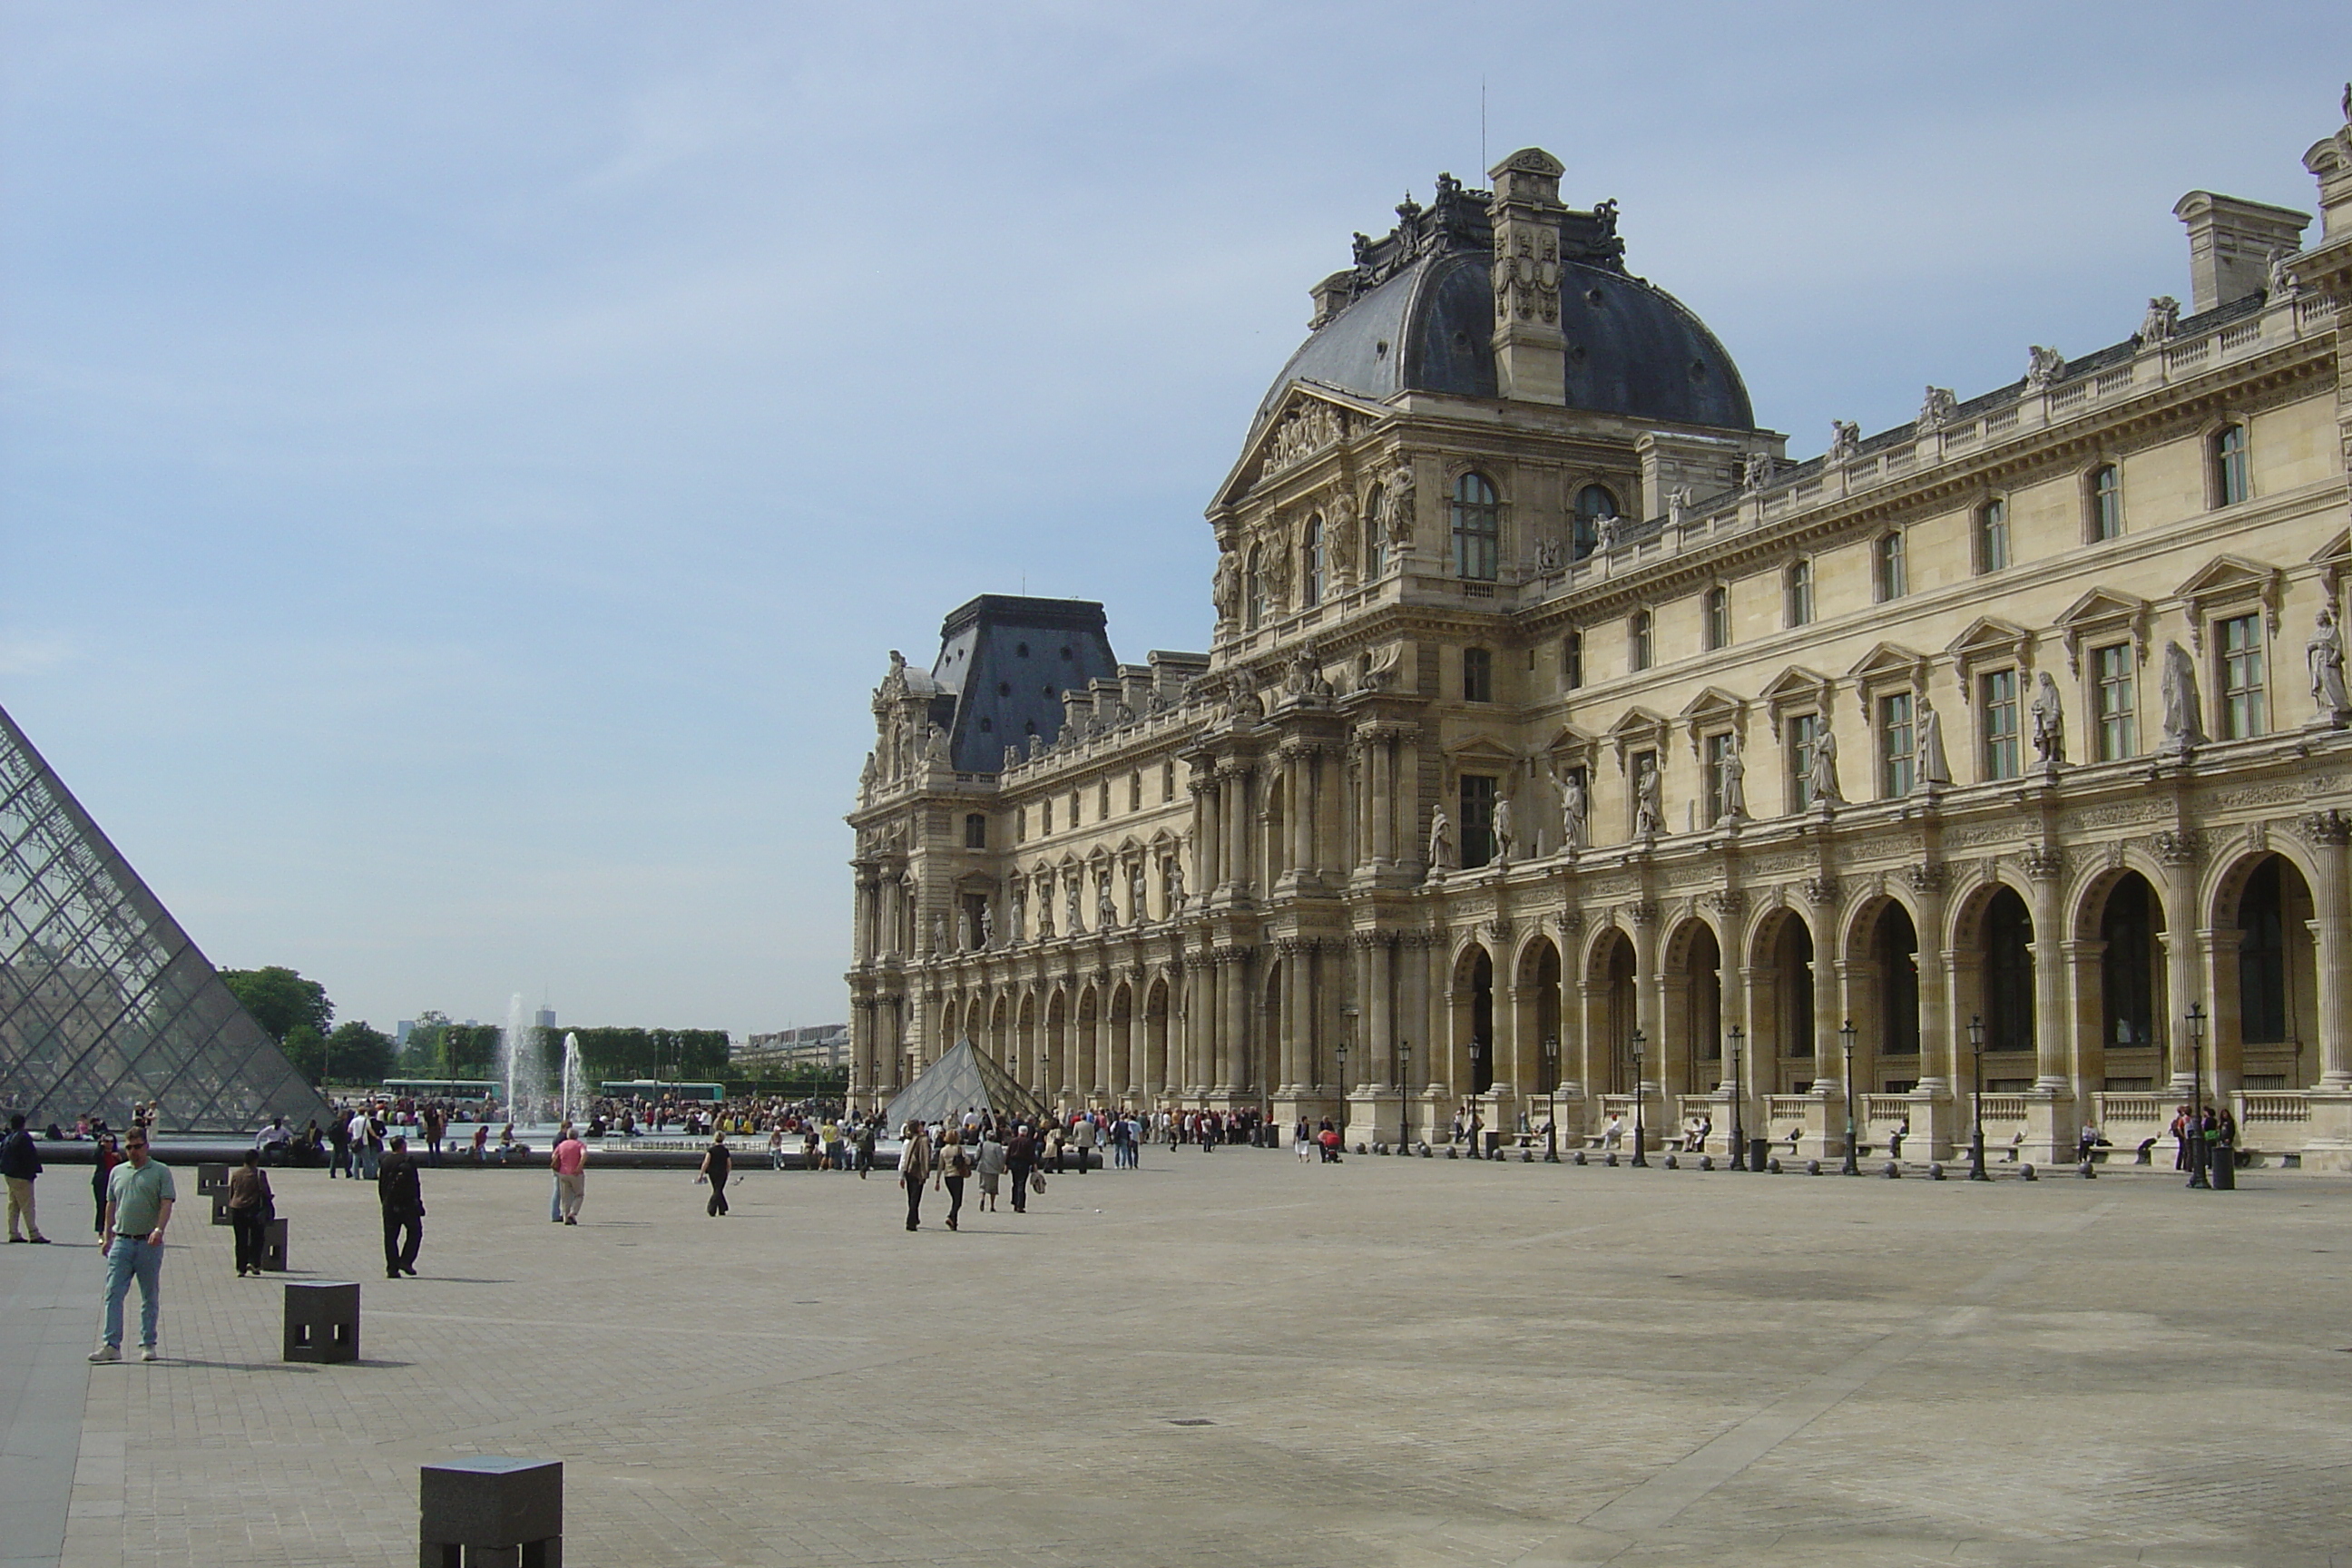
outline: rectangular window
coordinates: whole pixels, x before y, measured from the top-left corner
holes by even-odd
[[[2012,668],[1984,673],[1979,679],[1981,777],[1989,781],[2017,778],[2020,773],[2019,741],[2018,672]]]
[[[1563,639],[1561,647],[1562,679],[1565,688],[1571,690],[1580,689],[1584,682],[1583,644],[1580,633],[1570,632]]]
[[[1048,800],[1041,803],[1040,808],[1041,816],[1040,836],[1050,836],[1055,831],[1053,804]]]
[[[1073,789],[1069,797],[1069,814],[1070,826],[1075,829],[1082,824],[1082,795],[1078,790]]]
[[[1731,626],[1727,588],[1719,586],[1708,591],[1705,599],[1705,644],[1709,651],[1727,647],[1731,640]]]
[[[2094,648],[2092,655],[2095,691],[2097,759],[2103,762],[2121,761],[2137,755],[2135,669],[2129,643]]]
[[[2266,730],[2265,685],[2261,629],[2257,614],[2223,620],[2218,626],[2219,638],[2223,740],[2245,739],[2262,735]]]
[[[2216,504],[2225,506],[2243,501],[2251,496],[2246,429],[2243,425],[2231,425],[2224,428],[2213,440],[2214,479]]]
[[[2123,531],[2119,468],[2110,463],[2094,470],[2090,480],[2091,532],[2094,542],[2119,538]]]
[[[1810,561],[1799,561],[1788,569],[1784,588],[1784,618],[1787,626],[1793,628],[1811,625],[1814,617],[1814,590],[1812,570]]]
[[[1097,820],[1107,820],[1111,812],[1111,783],[1106,778],[1098,783]]]
[[[1171,762],[1163,763],[1161,777],[1161,800],[1163,804],[1171,803],[1175,799],[1176,779],[1175,764]]]
[[[1028,823],[1026,808],[1021,808],[1014,812],[1013,817],[1016,844],[1026,843],[1028,836]]]
[[[1980,574],[2005,569],[2010,564],[2009,534],[2005,499],[1996,498],[1979,508],[1977,516],[1976,542],[1976,569]]]
[[[1821,720],[1817,713],[1790,715],[1784,729],[1786,752],[1790,772],[1788,795],[1790,810],[1800,812],[1808,809],[1812,803],[1811,778]]]
[[[1460,779],[1459,795],[1462,862],[1465,868],[1482,867],[1493,859],[1496,848],[1493,834],[1497,780],[1491,775],[1465,775]]]
[[[985,849],[987,846],[987,818],[984,814],[966,814],[964,821],[964,845],[969,849]]]
[[[1139,770],[1130,774],[1129,792],[1129,811],[1140,810],[1143,804],[1143,789],[1142,775]]]
[[[1636,611],[1629,622],[1629,668],[1633,671],[1645,670],[1651,667],[1654,656],[1652,617],[1648,611]]]
[[[1910,692],[1896,692],[1880,698],[1878,704],[1878,721],[1880,791],[1881,798],[1900,798],[1912,793],[1915,758],[1914,750],[1913,698]]]
[[[1723,818],[1727,804],[1724,790],[1724,763],[1733,748],[1733,736],[1727,731],[1703,737],[1702,754],[1704,768],[1703,789],[1703,826],[1710,826]]]
[[[1874,576],[1876,597],[1881,603],[1903,597],[1907,590],[1907,573],[1904,535],[1899,531],[1880,536],[1874,545]]]
[[[1494,700],[1493,659],[1491,650],[1481,647],[1466,647],[1462,650],[1463,700],[1475,702],[1490,702]]]

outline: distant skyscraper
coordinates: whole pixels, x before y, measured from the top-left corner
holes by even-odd
[[[534,1023],[542,1029],[551,1029],[554,1027],[557,1020],[555,1010],[551,1006],[544,1006],[535,1013]]]

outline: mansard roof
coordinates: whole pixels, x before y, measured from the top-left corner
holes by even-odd
[[[1424,208],[1409,197],[1397,209],[1399,224],[1382,239],[1356,236],[1355,265],[1318,287],[1318,311],[1309,337],[1284,367],[1260,405],[1253,429],[1268,419],[1291,384],[1308,380],[1379,401],[1408,390],[1489,398],[1497,396],[1489,195],[1441,174],[1432,206]],[[1662,422],[1745,430],[1755,427],[1751,405],[1737,366],[1711,331],[1676,299],[1624,269],[1613,201],[1589,211],[1560,211],[1559,326],[1569,344],[1564,378],[1567,407]]]

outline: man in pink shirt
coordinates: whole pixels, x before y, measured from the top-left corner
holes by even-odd
[[[576,1225],[578,1213],[584,1194],[584,1166],[585,1148],[575,1133],[567,1130],[553,1149],[551,1162],[557,1184],[561,1220],[564,1225]]]

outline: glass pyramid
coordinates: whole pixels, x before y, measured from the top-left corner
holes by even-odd
[[[172,1133],[250,1131],[278,1113],[295,1128],[327,1112],[324,1104],[226,986],[214,968],[57,777],[4,708],[0,710],[0,1110],[24,1112],[35,1130],[91,1112],[121,1129],[136,1101],[161,1102],[159,1131]]]

